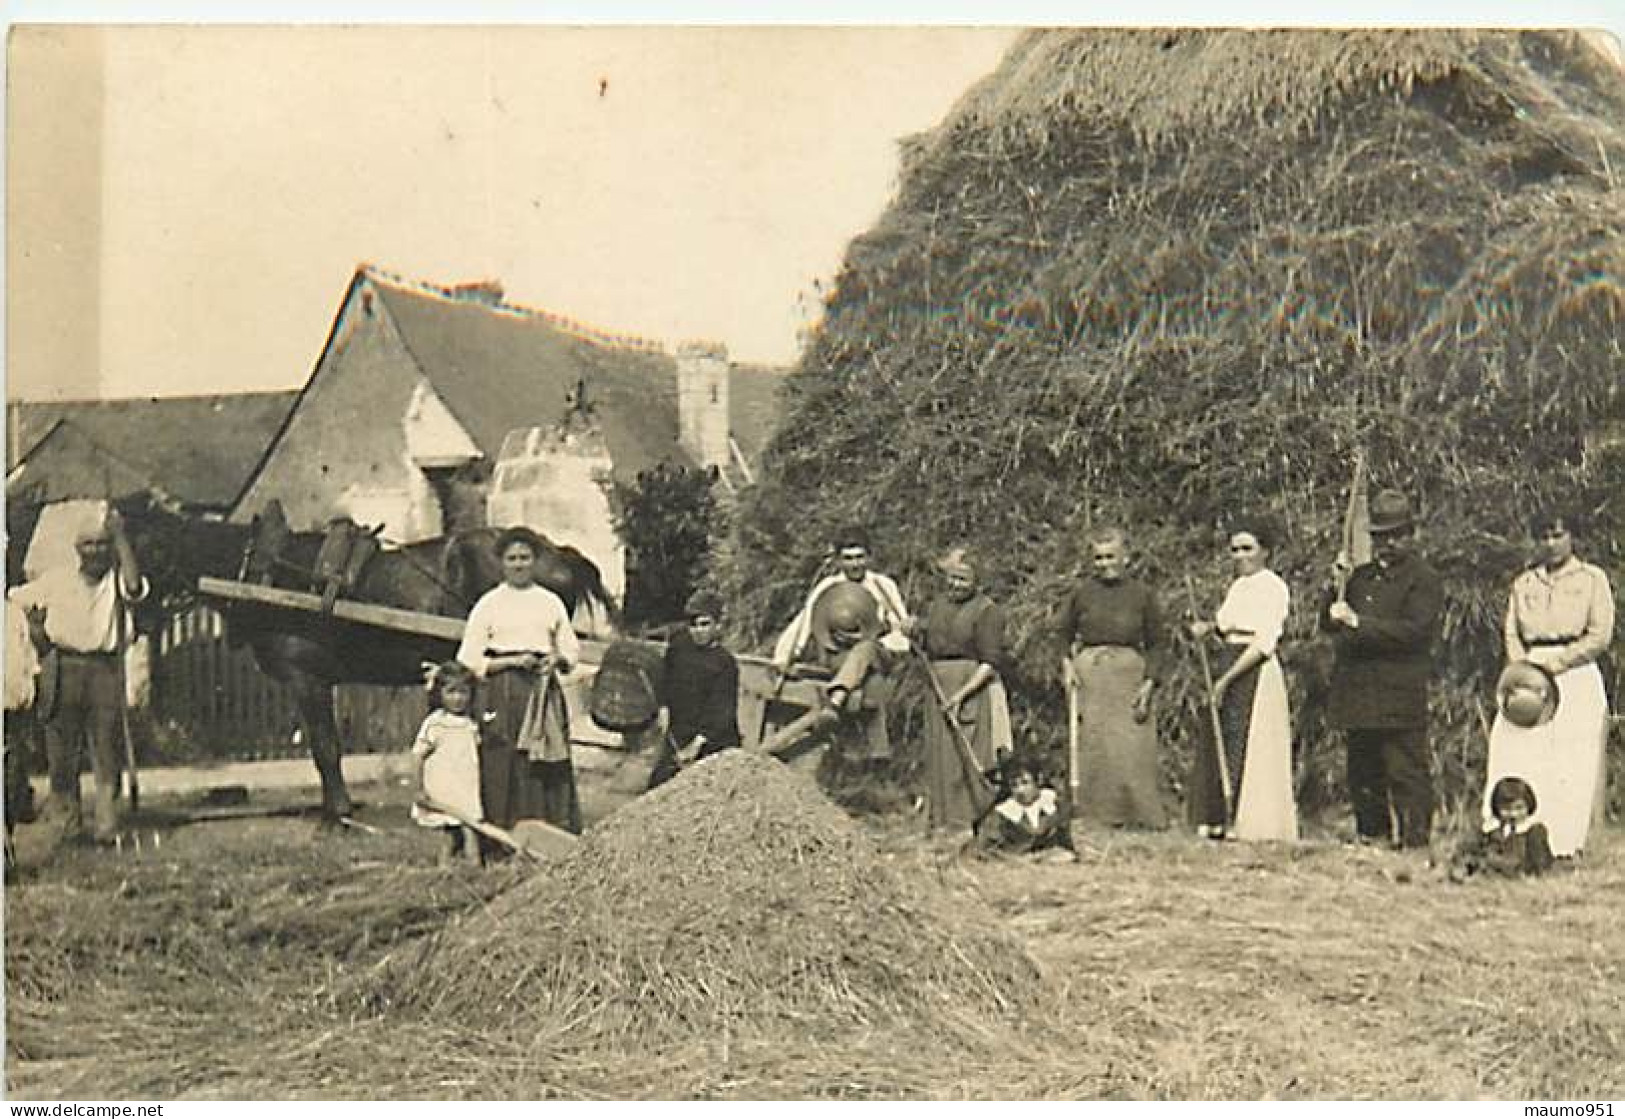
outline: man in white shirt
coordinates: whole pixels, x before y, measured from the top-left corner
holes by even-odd
[[[848,528],[835,540],[839,572],[820,580],[810,592],[800,612],[780,636],[772,658],[775,669],[785,674],[796,661],[819,665],[831,671],[832,677],[824,689],[829,703],[810,712],[778,731],[766,748],[784,756],[812,733],[837,722],[846,722],[855,733],[853,747],[857,760],[883,764],[892,758],[885,723],[885,705],[893,689],[888,673],[908,651],[913,622],[894,579],[869,569],[869,538],[864,528]]]
[[[105,517],[82,525],[74,539],[78,565],[53,568],[12,592],[12,598],[24,608],[35,645],[43,656],[36,713],[43,723],[50,779],[50,796],[45,807],[46,818],[60,822],[65,837],[77,837],[84,829],[78,779],[83,753],[88,746],[96,785],[94,838],[107,841],[118,831],[117,799],[121,768],[120,716],[124,701],[120,655],[133,627],[128,605],[144,600],[149,591],[116,510],[110,508]]]

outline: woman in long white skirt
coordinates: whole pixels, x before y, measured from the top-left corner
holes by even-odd
[[[1223,641],[1212,698],[1219,710],[1226,770],[1233,795],[1227,804],[1215,744],[1208,742],[1198,749],[1191,810],[1202,834],[1216,838],[1228,835],[1244,840],[1297,840],[1298,828],[1292,773],[1291,730],[1284,676],[1275,652],[1289,612],[1290,592],[1284,581],[1266,565],[1274,537],[1263,521],[1240,521],[1229,536],[1229,549],[1236,576],[1212,622],[1193,621],[1190,632],[1199,640],[1215,633]]]
[[[1492,821],[1489,793],[1503,776],[1520,776],[1536,791],[1539,821],[1547,826],[1554,856],[1571,856],[1584,849],[1592,822],[1599,816],[1603,791],[1608,704],[1597,660],[1612,640],[1615,605],[1609,581],[1602,569],[1582,561],[1574,553],[1573,518],[1545,511],[1530,520],[1539,560],[1514,580],[1505,623],[1505,650],[1508,663],[1531,662],[1554,677],[1559,699],[1550,720],[1523,727],[1499,713],[1490,735],[1483,811],[1487,827]]]

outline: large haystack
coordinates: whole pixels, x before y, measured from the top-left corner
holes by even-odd
[[[1014,610],[1027,719],[1056,735],[1058,642],[1048,623],[1057,595],[1085,566],[1080,534],[1090,521],[1117,519],[1134,528],[1146,572],[1182,608],[1186,572],[1210,611],[1225,582],[1217,535],[1224,511],[1244,506],[1272,511],[1290,534],[1275,561],[1296,595],[1288,658],[1313,800],[1336,776],[1310,662],[1313,605],[1335,552],[1354,448],[1368,450],[1375,485],[1409,489],[1426,510],[1424,546],[1446,576],[1449,594],[1434,741],[1451,790],[1465,790],[1482,756],[1479,710],[1500,655],[1496,630],[1532,503],[1552,498],[1593,518],[1584,552],[1615,566],[1622,468],[1606,437],[1620,430],[1625,267],[1625,73],[1580,34],[1395,32],[1083,31],[1030,33],[934,132],[910,142],[898,196],[875,229],[853,242],[820,329],[788,387],[786,416],[728,549],[726,577],[751,637],[761,638],[790,615],[836,524],[862,517],[878,527],[882,563],[925,591],[932,552],[965,537],[996,563],[992,589]],[[1164,709],[1165,737],[1184,748],[1199,719],[1189,656]]]
[[[807,1043],[851,1036],[854,1029],[904,1022],[923,1031],[995,1019],[1029,996],[1037,967],[987,908],[908,882],[891,869],[856,824],[804,779],[772,759],[732,750],[706,760],[587,831],[576,850],[368,982],[373,1006],[415,1011],[474,1030],[494,1030],[541,1039],[559,1031],[574,1041],[668,1043],[785,1028]]]

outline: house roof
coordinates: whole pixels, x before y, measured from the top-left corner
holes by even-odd
[[[47,504],[72,500],[114,500],[134,493],[157,490],[165,496],[173,497],[153,480],[148,472],[126,461],[102,445],[71,420],[59,419],[49,429],[7,473],[7,497],[22,497],[30,503]]]
[[[586,382],[586,394],[619,478],[627,479],[660,462],[690,462],[679,446],[675,360],[660,346],[640,339],[601,332],[554,314],[503,304],[495,292],[485,288],[451,289],[416,283],[368,267],[362,271],[381,298],[423,376],[485,454],[494,460],[507,433],[517,427],[550,425],[562,419],[579,382]]]
[[[245,394],[9,404],[8,471],[27,459],[36,478],[49,462],[53,469],[69,469],[68,461],[75,453],[118,464],[118,473],[142,477],[149,486],[191,505],[228,507],[247,479],[298,396],[294,391]]]

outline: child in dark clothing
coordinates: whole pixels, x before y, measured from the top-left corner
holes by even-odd
[[[1481,833],[1463,856],[1453,878],[1464,878],[1476,874],[1515,877],[1540,875],[1550,869],[1554,861],[1545,824],[1531,821],[1538,804],[1533,789],[1521,778],[1508,776],[1500,779],[1491,792],[1491,809],[1498,822],[1495,827]]]
[[[686,605],[687,627],[673,636],[666,649],[659,695],[669,717],[660,758],[651,773],[648,788],[653,789],[676,775],[682,768],[700,759],[740,744],[737,720],[739,668],[734,657],[721,643],[722,602],[719,596],[704,590],[692,595]]]
[[[993,806],[977,827],[977,847],[984,854],[1038,855],[1048,861],[1075,861],[1066,813],[1053,788],[1044,787],[1042,767],[1033,760],[1012,754],[1000,769],[1009,795]]]

